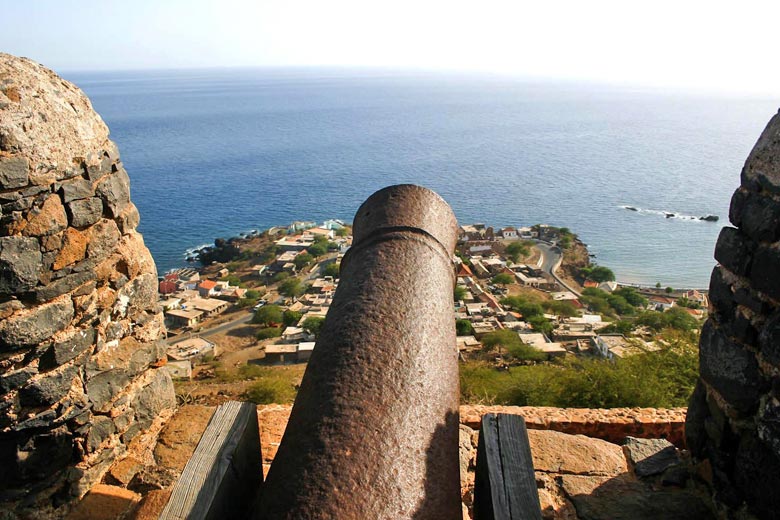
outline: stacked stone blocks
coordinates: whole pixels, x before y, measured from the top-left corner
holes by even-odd
[[[0,54],[0,465],[0,510],[16,511],[54,507],[86,492],[116,458],[121,457],[140,433],[155,430],[176,405],[171,379],[159,366],[165,361],[164,319],[157,305],[157,274],[152,258],[136,229],[140,216],[130,200],[129,180],[115,145],[108,138],[108,130],[81,90],[30,60]]]
[[[733,195],[729,218],[734,227],[725,227],[720,234],[715,250],[715,257],[719,264],[713,271],[710,284],[711,314],[703,328],[700,343],[700,381],[691,399],[686,424],[688,446],[699,459],[708,460],[711,466],[716,501],[730,514],[745,514],[772,519],[780,507],[780,441],[780,296],[780,115],[775,115],[766,128],[748,158],[742,171],[741,185]]]

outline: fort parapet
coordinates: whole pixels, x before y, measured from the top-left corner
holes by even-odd
[[[130,199],[129,180],[107,128],[81,90],[33,61],[0,53],[0,467],[0,510],[19,517],[32,510],[37,518],[50,509],[83,495],[130,446],[151,436],[176,407],[173,386],[166,372],[157,368],[165,358],[163,317],[157,305],[157,276],[154,262],[136,229],[140,216]]]

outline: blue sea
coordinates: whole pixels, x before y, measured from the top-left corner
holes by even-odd
[[[729,201],[746,157],[780,100],[462,74],[332,69],[226,69],[212,70],[78,73],[64,74],[86,92],[109,127],[131,178],[132,197],[141,212],[141,230],[161,272],[185,264],[185,251],[216,239],[298,220],[351,219],[360,203],[377,189],[394,183],[416,183],[434,189],[450,203],[461,223],[481,222],[498,227],[543,223],[571,228],[587,244],[598,263],[612,268],[620,281],[678,287],[706,287],[713,264],[713,249],[719,231],[727,222]],[[720,215],[721,221],[709,224],[689,217]]]

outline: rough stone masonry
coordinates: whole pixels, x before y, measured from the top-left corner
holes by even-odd
[[[774,115],[750,154],[742,171],[741,182],[731,201],[730,220],[735,227],[724,227],[715,248],[715,257],[719,264],[713,271],[710,284],[711,314],[703,328],[700,343],[700,381],[691,399],[686,422],[686,435],[689,448],[695,456],[711,465],[715,498],[726,514],[741,517],[777,518],[780,507],[780,372],[780,115]]]
[[[129,180],[107,128],[80,89],[33,61],[0,53],[0,468],[0,511],[10,516],[41,515],[83,494],[104,474],[111,462],[124,454],[139,434],[156,430],[175,407],[174,389],[167,373],[157,368],[165,360],[163,317],[157,305],[157,277],[155,265],[136,228],[140,216],[130,200]]]

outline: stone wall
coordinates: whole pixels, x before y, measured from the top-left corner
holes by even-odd
[[[780,434],[780,310],[780,115],[774,115],[747,159],[741,175],[741,184],[732,198],[729,218],[734,226],[722,230],[715,249],[715,258],[720,264],[713,270],[710,286],[711,314],[703,329],[700,344],[700,381],[691,399],[686,425],[688,446],[697,458],[711,465],[715,499],[726,512],[754,515],[760,518],[775,518],[780,508]]]
[[[24,516],[24,511],[34,509],[36,517],[84,493],[99,480],[113,460],[122,456],[140,432],[157,429],[175,406],[173,387],[167,372],[156,368],[165,360],[163,317],[157,305],[157,272],[151,256],[136,229],[140,216],[130,200],[129,180],[107,128],[80,89],[30,60],[0,54],[0,467],[0,510],[11,516]]]

